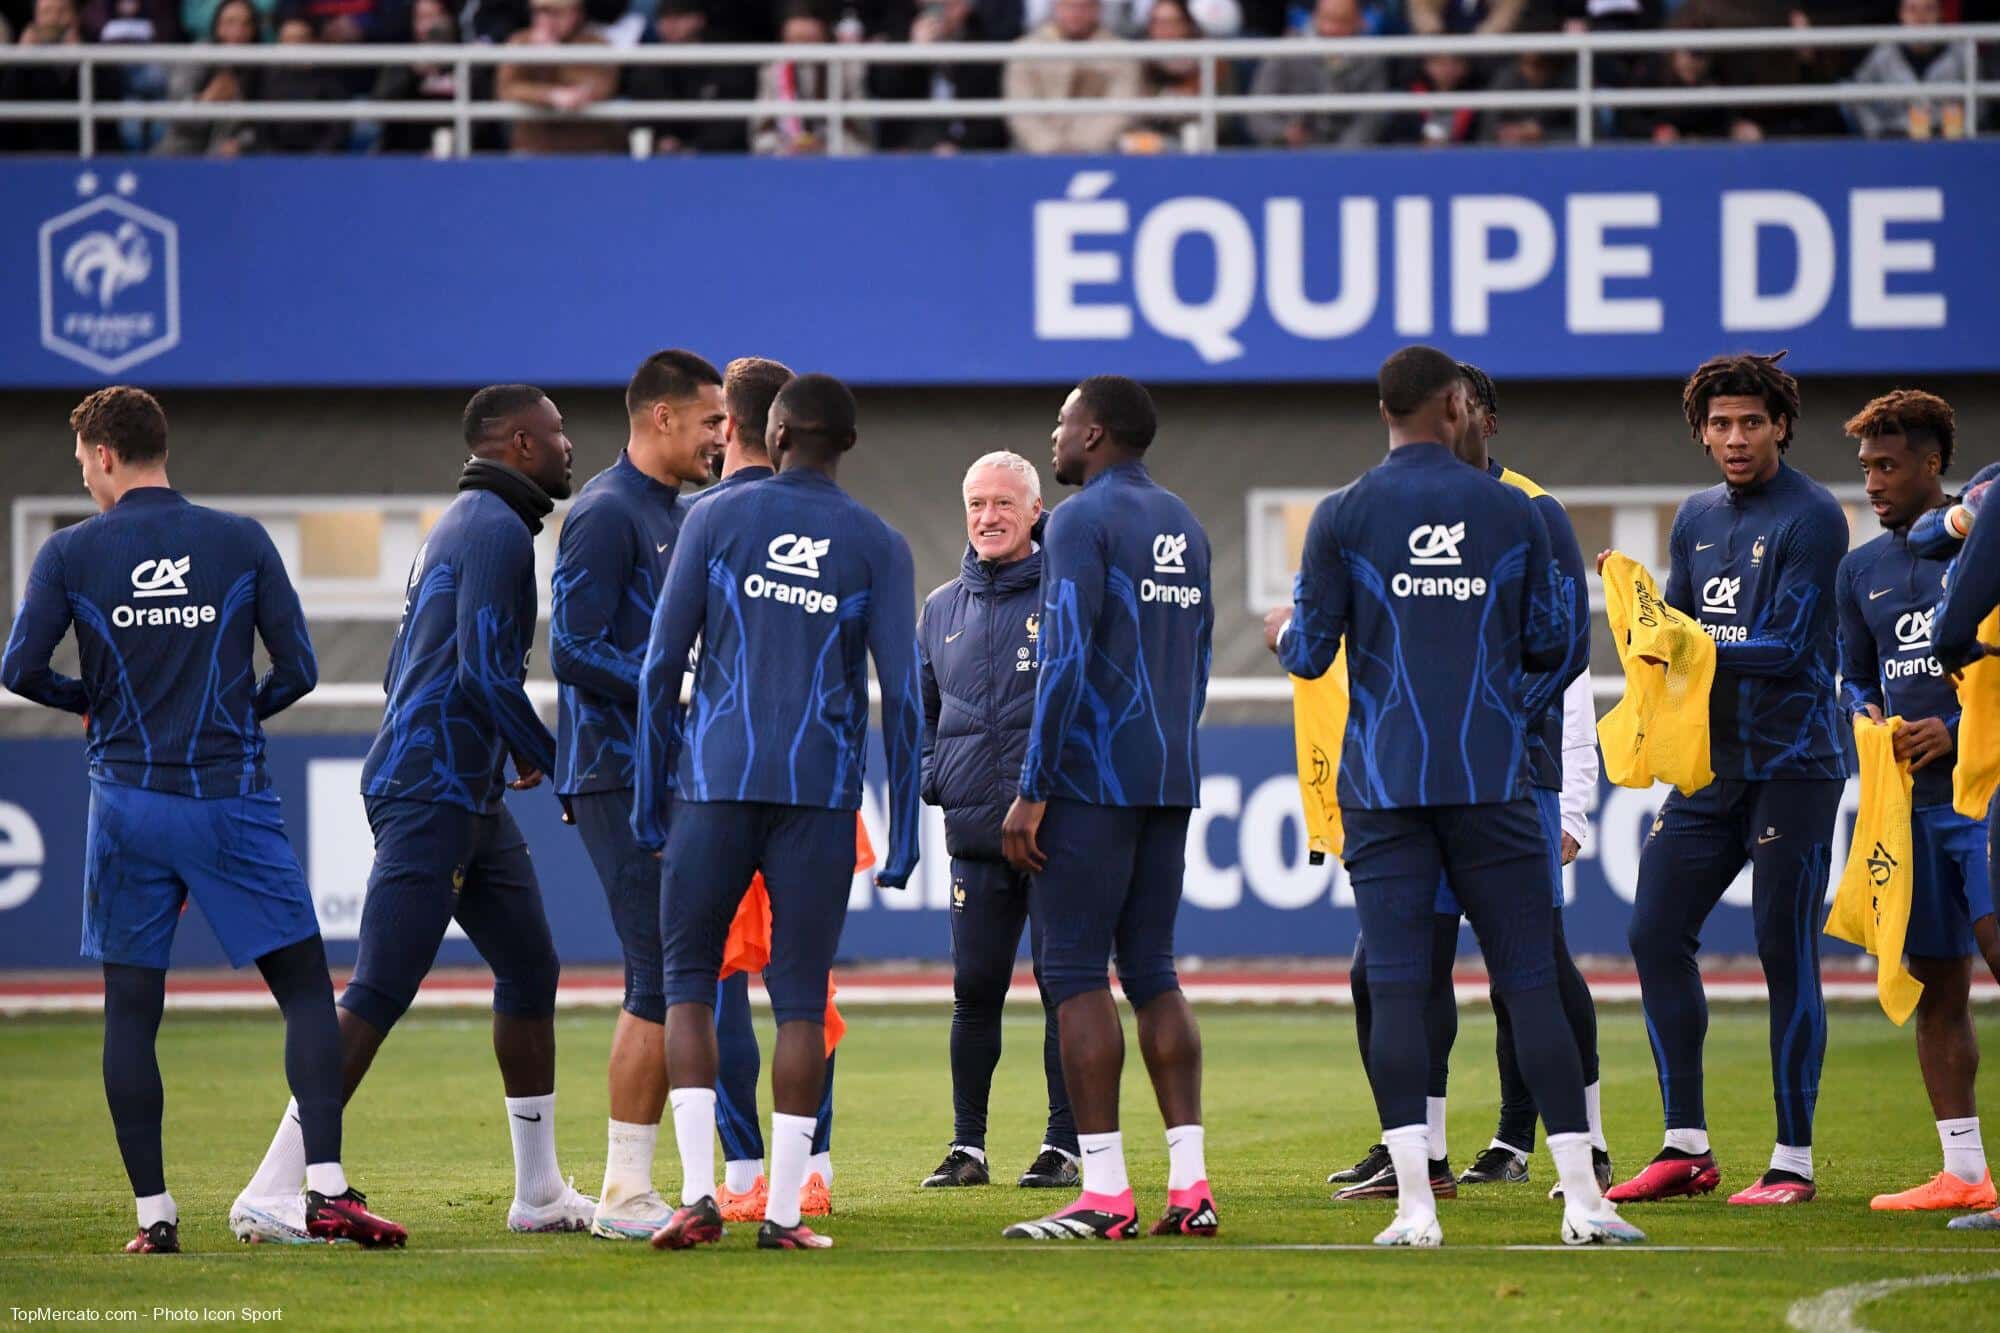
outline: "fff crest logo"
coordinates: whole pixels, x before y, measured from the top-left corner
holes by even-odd
[[[129,170],[118,175],[115,194],[100,194],[96,173],[86,172],[77,178],[77,190],[87,201],[42,223],[39,234],[41,344],[48,350],[106,375],[115,374],[169,350],[180,342],[178,229],[174,222],[130,201],[138,182]]]

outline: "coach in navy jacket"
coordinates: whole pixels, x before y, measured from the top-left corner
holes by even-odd
[[[925,719],[922,744],[923,798],[944,810],[947,849],[952,859],[951,917],[955,1004],[950,1044],[955,1122],[950,1153],[924,1183],[936,1187],[986,1183],[985,1134],[989,1087],[1001,1051],[1001,1017],[1028,908],[1028,879],[1002,859],[1001,822],[1017,790],[1033,714],[1041,631],[1040,481],[1032,464],[1015,454],[999,451],[976,460],[962,484],[969,542],[959,576],[929,595],[919,625],[919,656]],[[1066,1187],[1075,1183],[1076,1134],[1063,1089],[1055,1014],[1044,996],[1047,1021],[1043,1056],[1051,1111],[1041,1153],[1020,1181],[1023,1186]],[[1040,979],[1041,935],[1031,930],[1031,950]]]

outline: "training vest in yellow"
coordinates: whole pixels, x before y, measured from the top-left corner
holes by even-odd
[[[1848,857],[1825,928],[1825,934],[1861,946],[1876,957],[1878,997],[1884,1012],[1898,1025],[1904,1024],[1915,1008],[1924,987],[1906,971],[1903,954],[1911,907],[1914,874],[1911,822],[1913,780],[1908,768],[1893,757],[1893,736],[1902,719],[1891,718],[1881,725],[1861,714],[1854,722],[1860,769],[1860,806]]]
[[[1597,723],[1606,776],[1616,785],[1647,789],[1657,780],[1672,783],[1685,795],[1707,786],[1715,777],[1710,766],[1709,697],[1716,671],[1716,646],[1699,624],[1666,604],[1648,570],[1629,557],[1613,551],[1602,569],[1607,617],[1625,679],[1624,698]],[[1642,658],[1663,660],[1665,668]]]
[[[1984,656],[1967,665],[1957,684],[1961,707],[1953,782],[1954,809],[1969,819],[1984,820],[1996,788],[2000,786],[2000,658]],[[1981,643],[2000,644],[2000,610],[1994,611],[1982,624],[1978,637]]]
[[[1315,680],[1292,676],[1296,761],[1308,837],[1309,862],[1321,865],[1328,854],[1339,858],[1344,848],[1344,832],[1337,796],[1339,764],[1349,709],[1347,669],[1343,647],[1323,676]]]

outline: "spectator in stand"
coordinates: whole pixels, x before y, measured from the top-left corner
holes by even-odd
[[[1657,29],[1663,24],[1662,0],[1558,0],[1563,30],[1570,33],[1643,31]],[[1596,55],[1592,66],[1593,82],[1602,87],[1630,87],[1646,83],[1657,65],[1645,55],[1607,52]]]
[[[1476,33],[1486,35],[1512,32],[1518,27],[1527,7],[1527,0],[1407,0],[1406,10],[1408,23],[1413,32],[1424,35]]]
[[[547,115],[512,123],[512,151],[518,155],[586,154],[622,151],[626,141],[625,127],[613,121],[593,121],[573,117],[575,112],[613,97],[618,87],[618,72],[614,66],[578,62],[564,65],[501,65],[496,78],[496,97],[543,111]],[[580,0],[533,0],[530,25],[507,40],[510,46],[565,46],[577,48],[579,58],[607,43],[586,21]]]
[[[1755,126],[1726,105],[1712,104],[1639,109],[1628,113],[1617,121],[1621,137],[1646,138],[1657,144],[1756,136]],[[1720,88],[1709,52],[1679,48],[1668,55],[1653,86],[1671,89]],[[1686,27],[1677,17],[1674,27]]]
[[[1573,142],[1576,138],[1576,111],[1571,107],[1493,110],[1482,117],[1479,137],[1484,141],[1512,146]],[[1545,93],[1575,86],[1574,67],[1568,59],[1541,52],[1524,52],[1502,69],[1489,85],[1489,90]]]
[[[169,71],[168,99],[175,102],[230,103],[249,101],[256,95],[258,70],[250,66],[207,65],[176,65]],[[154,151],[168,156],[234,156],[254,146],[254,131],[240,122],[175,120],[169,123]],[[212,13],[207,42],[216,46],[254,46],[262,41],[260,12],[247,0],[224,0]]]
[[[213,33],[217,13],[228,0],[181,0],[181,31],[186,34]],[[260,35],[258,40],[263,40],[262,35],[274,21],[278,0],[252,0],[256,15],[256,28]]]
[[[1121,137],[1120,147],[1123,152],[1142,154],[1198,149],[1199,117],[1193,113],[1144,115]],[[1141,68],[1142,95],[1149,97],[1195,97],[1202,91],[1199,59],[1164,59],[1146,61]],[[1198,40],[1210,35],[1191,13],[1191,0],[1152,0],[1146,19],[1145,39],[1151,41],[1175,41]],[[1214,85],[1219,94],[1232,90],[1231,71],[1226,62],[1215,61]]]
[[[1963,46],[1955,43],[1917,42],[1890,42],[1875,46],[1855,72],[1852,82],[1864,86],[1906,86],[1950,84],[1933,98],[1904,101],[1858,101],[1848,105],[1849,117],[1868,138],[1964,137],[1971,129],[1965,123],[1962,92],[1968,73]],[[1941,0],[1901,0],[1897,19],[1905,27],[1937,25],[1941,20]]]
[[[183,41],[177,0],[89,0],[80,11],[83,40],[104,43],[177,43]]]
[[[1716,77],[1723,86],[1785,86],[1830,80],[1826,58],[1810,48],[1795,45],[1787,47],[1716,52],[1713,60]],[[1837,107],[1827,104],[1800,103],[1759,106],[1745,109],[1732,121],[1732,137],[1742,142],[1773,137],[1840,136],[1849,132]],[[1812,25],[1808,15],[1795,0],[1686,0],[1681,14],[1692,27],[1732,29],[1792,27],[1803,31]]]
[[[279,65],[261,69],[254,96],[257,101],[286,103],[346,100],[347,90],[339,73],[330,67],[309,65]],[[255,145],[258,151],[289,154],[338,152],[345,147],[351,128],[347,122],[317,120],[292,122],[259,122],[256,126]],[[277,38],[279,45],[298,47],[318,44],[319,26],[304,11],[290,12],[279,23]]]
[[[1142,94],[1141,74],[1137,63],[1129,60],[1091,60],[1086,53],[1089,44],[1116,40],[1103,24],[1101,0],[1054,0],[1051,22],[1022,40],[1071,43],[1079,48],[1077,59],[1017,60],[1006,64],[1003,82],[1008,98],[1061,100],[1132,99]],[[1132,119],[1123,113],[1075,113],[1010,117],[1009,124],[1016,146],[1030,153],[1105,153],[1114,148]]]
[[[653,65],[628,67],[624,72],[625,97],[640,101],[747,101],[756,94],[756,70],[749,65]],[[749,151],[749,132],[743,120],[675,120],[653,123],[653,150],[657,156],[690,153],[739,154]],[[703,0],[661,0],[643,44],[692,45],[711,40],[712,25]]]
[[[370,98],[377,101],[431,101],[447,105],[455,100],[458,74],[454,64],[384,66],[377,78]],[[452,45],[461,40],[458,21],[444,0],[414,0],[408,28],[399,39],[416,44]],[[436,122],[385,121],[376,146],[378,151],[388,153],[432,153],[438,130],[451,128],[451,117],[442,114]]]
[[[1001,96],[1001,67],[991,62],[924,66],[908,64],[876,65],[867,73],[870,95],[883,99],[924,100],[948,103],[962,99],[989,100]],[[1021,35],[1021,0],[927,0],[911,21],[906,34],[912,43],[1016,41]],[[1006,125],[998,118],[957,116],[932,120],[884,120],[876,129],[876,146],[885,151],[948,153],[1006,148]]]
[[[1390,142],[1422,144],[1428,146],[1473,143],[1479,124],[1479,113],[1467,107],[1437,107],[1400,114],[1392,120],[1386,139]],[[1422,62],[1419,73],[1405,88],[1413,93],[1462,93],[1476,90],[1478,83],[1473,67],[1464,57],[1446,53],[1426,57]]]
[[[782,115],[758,121],[752,133],[752,151],[758,154],[792,156],[824,153],[829,146],[828,119],[823,116]],[[766,102],[805,102],[829,100],[828,62],[812,60],[779,60],[759,71],[758,100]],[[833,32],[814,4],[800,0],[787,11],[780,30],[780,42],[791,46],[831,43]],[[849,64],[833,66],[842,100],[860,100],[865,90],[861,67]],[[844,118],[843,130],[847,151],[866,150],[870,140],[868,122]]]
[[[0,67],[0,100],[31,100],[76,101],[79,94],[79,79],[75,67],[10,65]],[[52,46],[81,44],[82,34],[74,0],[36,0],[31,19],[24,25],[17,44],[21,46]],[[59,122],[0,122],[0,142],[13,151],[72,154],[79,150],[78,126],[73,119]]]
[[[1184,10],[1195,27],[1206,37],[1231,38],[1242,34],[1244,27],[1243,9],[1238,0],[1168,0]],[[1162,0],[1130,0],[1122,29],[1136,35],[1150,33],[1152,12]]]
[[[1314,56],[1267,60],[1260,64],[1249,88],[1253,95],[1303,96],[1348,93],[1380,93],[1389,90],[1388,61],[1370,58]],[[1250,136],[1260,145],[1298,148],[1321,143],[1353,148],[1381,142],[1389,128],[1389,116],[1379,112],[1346,113],[1316,112],[1297,114],[1276,113],[1249,117]],[[1322,38],[1357,38],[1365,33],[1365,15],[1360,0],[1319,0],[1313,10],[1310,34]]]

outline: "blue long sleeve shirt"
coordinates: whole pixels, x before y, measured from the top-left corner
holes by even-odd
[[[457,805],[480,813],[497,808],[506,791],[504,764],[511,753],[518,765],[547,773],[555,770],[555,742],[526,694],[524,684],[537,614],[533,543],[527,524],[497,493],[484,490],[462,491],[442,516],[412,564],[403,616],[390,653],[385,680],[387,699],[383,721],[363,766],[363,794]]]
[[[1528,494],[1550,540],[1551,556],[1569,594],[1572,630],[1570,652],[1556,671],[1529,673],[1524,684],[1524,714],[1529,720],[1527,744],[1531,786],[1560,792],[1563,788],[1564,723],[1562,701],[1564,691],[1589,665],[1592,626],[1585,561],[1563,504],[1531,480],[1489,459],[1489,475]]]
[[[1108,467],[1050,514],[1043,541],[1043,606],[1040,627],[1041,663],[1020,786],[1020,796],[1032,801],[1060,798],[1110,806],[1192,807],[1199,804],[1200,774],[1197,734],[1210,672],[1214,611],[1210,585],[1210,548],[1206,533],[1184,501],[1155,483],[1142,463],[1128,462]]]
[[[648,477],[622,452],[616,462],[585,485],[564,519],[553,575],[550,639],[552,667],[559,684],[556,790],[561,795],[629,789],[634,783],[635,725],[639,676],[657,597],[686,508],[677,489]]]
[[[2000,603],[2000,519],[1989,505],[1982,512],[1946,575],[1946,598],[1936,613],[1933,651],[1945,670],[1959,670],[1972,659],[1979,625]]]
[[[1681,504],[1672,528],[1666,602],[1698,621],[1717,644],[1717,669],[1710,696],[1710,764],[1718,778],[1743,781],[1845,778],[1853,773],[1852,731],[1836,692],[1837,624],[1835,593],[1838,570],[1849,544],[1846,514],[1825,488],[1783,463],[1768,483],[1739,489],[1721,484],[1697,493]]]
[[[37,555],[0,667],[0,679],[11,691],[51,707],[88,716],[87,749],[93,779],[204,799],[251,794],[268,788],[261,722],[309,693],[317,681],[317,667],[299,601],[267,532],[251,519],[192,504],[171,488],[147,487],[129,491],[107,512],[52,534]],[[83,676],[73,679],[51,669],[51,654],[74,626]],[[254,638],[262,638],[273,666],[261,679],[254,672]]]
[[[1574,593],[1554,562],[1544,521],[1523,491],[1463,465],[1442,444],[1408,444],[1315,508],[1305,539],[1290,625],[1279,640],[1279,659],[1290,673],[1313,680],[1323,675],[1346,640],[1350,706],[1337,787],[1343,809],[1383,809],[1496,803],[1526,798],[1529,784],[1525,707],[1530,673],[1560,673],[1574,652]]]
[[[797,468],[694,505],[681,532],[654,617],[642,670],[633,829],[639,844],[655,851],[665,844],[666,792],[683,801],[743,801],[838,809],[859,808],[869,720],[866,663],[871,656],[881,686],[890,819],[889,848],[878,878],[894,887],[907,881],[918,855],[920,729],[914,572],[906,540],[822,473]],[[678,718],[679,689],[697,635],[703,647],[684,724]]]
[[[1887,532],[1849,553],[1840,564],[1837,583],[1842,697],[1848,713],[1861,712],[1871,703],[1884,713],[1909,719],[1940,718],[1956,734],[1960,710],[1956,692],[1932,650],[1935,612],[1942,597],[1946,561],[1918,556],[1902,533]],[[1914,774],[1913,804],[1918,807],[1951,803],[1954,760],[1950,757],[1931,763]]]

